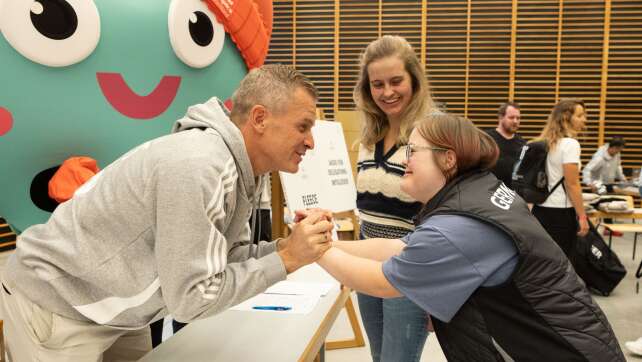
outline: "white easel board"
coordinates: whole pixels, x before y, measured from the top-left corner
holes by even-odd
[[[299,166],[299,171],[295,174],[279,172],[287,205],[290,212],[311,208],[320,208],[327,209],[333,212],[341,212],[356,209],[356,189],[342,127],[340,122],[323,121],[317,120],[312,130],[315,146],[313,150],[308,150]]]

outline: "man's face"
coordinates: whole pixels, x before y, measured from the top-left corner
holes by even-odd
[[[622,151],[623,147],[608,147],[608,154],[609,152],[610,156],[614,156],[618,154]]]
[[[505,115],[499,119],[499,124],[502,129],[507,133],[511,134],[515,134],[519,128],[521,118],[519,109],[509,106],[506,110]]]
[[[271,170],[275,170],[292,173],[296,173],[303,156],[308,149],[314,148],[314,142],[311,130],[314,125],[316,117],[316,100],[303,89],[299,88],[293,92],[292,100],[280,112],[274,113],[270,112],[266,118],[265,123],[264,143],[265,147],[264,151],[269,157]]]

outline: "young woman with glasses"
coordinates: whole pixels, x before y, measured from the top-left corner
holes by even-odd
[[[399,239],[374,238],[358,241],[337,241],[317,262],[343,284],[361,293],[382,298],[406,297],[430,314],[435,332],[448,361],[626,361],[608,321],[585,287],[560,249],[531,213],[526,203],[489,171],[498,158],[498,148],[490,136],[478,129],[469,121],[453,115],[434,115],[417,125],[410,137],[401,189],[422,204],[414,231]]]

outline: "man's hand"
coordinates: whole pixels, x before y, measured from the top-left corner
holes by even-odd
[[[297,210],[295,211],[295,215],[294,222],[297,223],[304,219],[312,213],[315,212],[322,212],[324,215],[324,217],[327,221],[332,222],[333,217],[331,211],[319,208],[311,208],[313,209]]]
[[[316,210],[308,213],[306,217],[293,226],[292,233],[278,244],[278,253],[284,263],[287,273],[291,273],[301,267],[316,261],[331,247],[331,241],[330,232],[334,226],[328,219],[325,211]]]

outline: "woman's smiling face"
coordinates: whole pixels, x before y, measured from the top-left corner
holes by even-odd
[[[375,103],[390,120],[395,120],[401,116],[412,99],[413,93],[411,76],[406,70],[402,60],[395,56],[390,56],[370,62],[367,69],[371,95]]]
[[[406,170],[401,183],[401,189],[409,195],[419,201],[425,204],[446,184],[446,177],[436,161],[437,158],[445,156],[446,150],[437,148],[427,142],[415,128],[411,134],[407,147],[411,147],[410,157],[405,161],[406,165]]]

